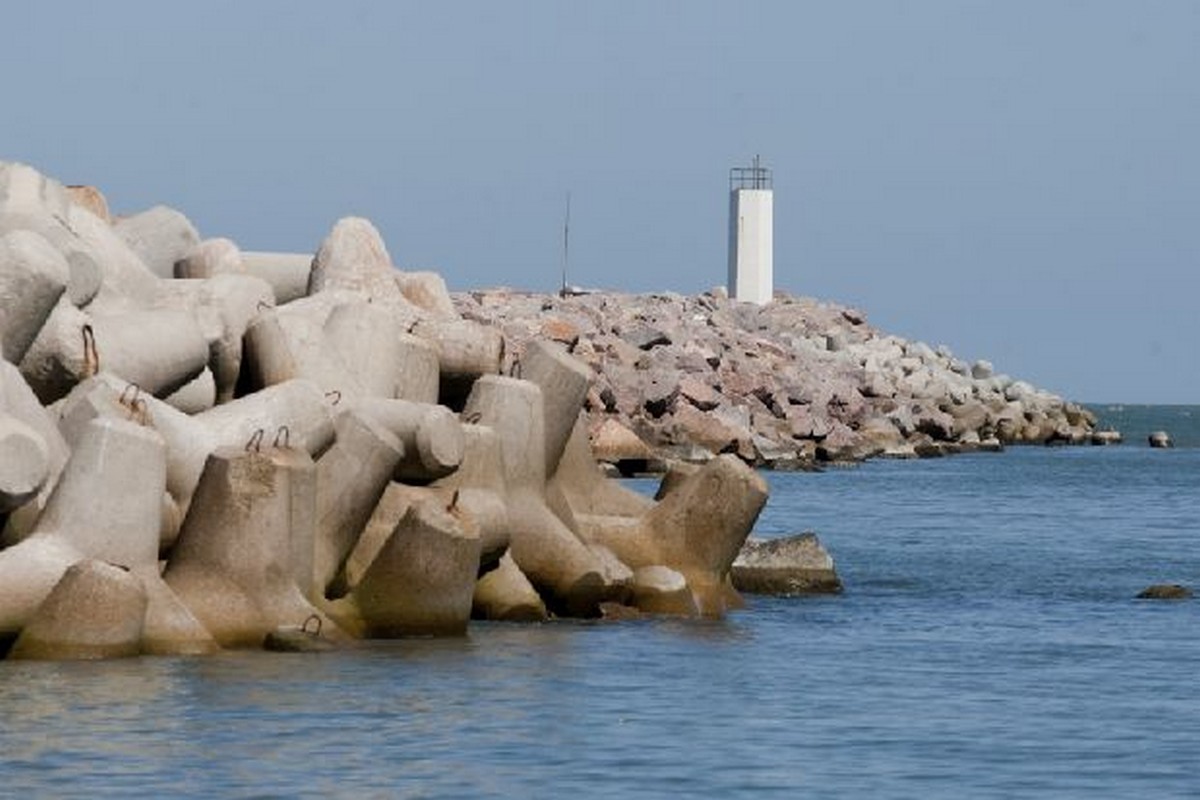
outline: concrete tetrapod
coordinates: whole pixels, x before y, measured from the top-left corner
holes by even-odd
[[[156,396],[167,396],[199,375],[209,361],[209,346],[192,314],[167,309],[145,310],[89,307],[86,313],[61,299],[21,361],[21,371],[42,402],[48,404],[66,395],[77,383],[102,369],[113,373]]]
[[[273,310],[274,299],[269,285],[255,277],[238,274],[219,274],[204,280],[182,280],[162,281],[158,295],[158,305],[187,312],[197,320],[208,346],[208,365],[216,385],[217,402],[224,403],[233,399],[243,356],[243,342],[247,328],[260,313]]]
[[[354,408],[375,421],[389,431],[403,444],[404,456],[396,466],[395,479],[401,481],[425,483],[444,477],[457,470],[463,460],[464,442],[462,427],[456,415],[444,406],[378,398],[365,398],[353,404]]]
[[[69,440],[75,438],[91,419],[102,417],[121,419],[139,418],[157,431],[167,443],[167,487],[181,513],[186,513],[209,454],[219,446],[243,446],[257,431],[270,432],[269,445],[280,429],[287,429],[289,444],[301,447],[314,456],[323,452],[333,438],[333,427],[329,404],[314,384],[306,381],[289,381],[194,415],[190,416],[155,398],[140,392],[137,387],[107,373],[102,373],[76,386],[60,406],[60,427]]]
[[[525,622],[540,622],[549,618],[546,606],[534,587],[520,570],[510,554],[505,553],[496,568],[481,576],[476,583],[472,604],[472,618],[496,621]]]
[[[383,309],[372,305],[356,292],[332,290],[299,300],[274,310],[266,310],[247,327],[244,344],[247,367],[245,389],[253,390],[294,378],[302,378],[316,382],[325,392],[336,392],[347,400],[375,393],[385,397],[393,397],[397,377],[400,327]],[[361,327],[356,324],[360,316],[367,324]],[[365,339],[358,341],[356,335],[364,335]]]
[[[582,362],[572,357],[559,345],[543,340],[536,340],[529,343],[520,357],[519,365],[520,377],[537,385],[542,391],[545,438],[545,468],[548,475],[555,473],[573,428],[578,418],[592,380],[591,370]]]
[[[29,535],[52,490],[56,484],[70,454],[70,451],[51,414],[44,408],[15,365],[0,359],[0,415],[6,414],[16,419],[34,431],[46,449],[48,464],[48,473],[36,498],[11,513],[0,537],[0,546],[13,544]]]
[[[404,453],[404,446],[385,428],[368,415],[348,409],[335,418],[336,441],[317,463],[317,521],[313,560],[313,593],[308,596],[315,601],[325,596],[326,591],[354,547],[390,481]]]
[[[70,565],[85,558],[94,558],[132,568],[157,564],[166,465],[165,448],[157,433],[132,422],[99,418],[89,423],[77,442],[74,451],[31,536],[0,552],[0,636],[11,634],[23,627]]]
[[[60,298],[64,294],[69,277],[69,266],[61,254],[41,236],[33,232],[19,230],[0,237],[0,357],[12,363],[19,363]]]
[[[546,502],[545,432],[542,393],[536,385],[528,381],[488,374],[477,381],[467,401],[463,416],[495,429],[506,483],[510,549],[517,564],[555,611],[575,616],[592,616],[598,612],[598,604],[623,590],[606,582],[605,561],[587,547],[565,523],[551,511]]]
[[[291,526],[295,519],[293,470],[269,450],[259,451],[254,448],[219,448],[208,457],[202,477],[163,576],[169,587],[223,647],[259,647],[268,633],[285,625],[299,625],[317,611],[304,596],[295,578],[296,569]]]
[[[439,401],[453,408],[460,408],[479,376],[499,374],[504,348],[503,338],[498,330],[470,320],[424,319],[411,328],[412,333],[432,344],[437,351],[439,366]]]
[[[684,575],[692,591],[701,614],[718,616],[741,602],[729,581],[730,568],[766,501],[768,492],[765,480],[733,455],[725,454],[712,460],[682,481],[648,512],[639,518],[575,515],[586,538],[609,547],[622,561],[635,569],[657,565],[667,566]]]
[[[79,562],[68,568],[17,638],[9,655],[12,659],[73,660],[129,657],[140,654],[147,603],[146,592],[138,578],[125,569],[101,561],[88,559]]]
[[[366,635],[375,638],[391,638],[416,635],[456,635],[464,633],[469,622],[482,542],[467,517],[453,514],[435,501],[422,501],[410,506],[349,597],[364,622]]]
[[[0,515],[7,514],[35,498],[50,475],[49,453],[45,444],[36,432],[19,420],[0,411]]]
[[[242,271],[266,281],[273,289],[276,304],[281,305],[306,296],[313,255],[307,254],[241,251]]]

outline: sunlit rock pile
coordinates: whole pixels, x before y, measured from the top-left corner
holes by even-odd
[[[314,256],[243,252],[229,239],[202,238],[183,214],[163,207],[115,218],[96,189],[64,186],[21,164],[0,164],[0,642],[12,658],[91,658],[153,653],[208,653],[230,647],[316,648],[360,638],[462,633],[470,618],[540,620],[552,615],[597,616],[608,610],[715,616],[739,601],[729,582],[730,567],[766,499],[765,482],[733,454],[670,475],[656,501],[604,479],[590,449],[583,407],[627,391],[580,361],[600,358],[592,343],[575,349],[536,334],[507,342],[500,329],[461,317],[437,274],[398,271],[372,224],[358,217],[339,220]],[[636,364],[670,350],[614,342],[612,358],[629,358],[632,375],[654,375]],[[709,313],[740,314],[727,303],[676,300],[662,311],[709,302]],[[703,339],[688,348],[703,362],[742,363],[707,351]],[[682,403],[651,418],[686,422]],[[639,384],[638,405],[651,402]]]
[[[523,341],[546,337],[563,343],[592,370],[595,379],[585,404],[598,457],[634,470],[673,459],[697,461],[732,452],[750,464],[800,469],[821,462],[857,461],[875,456],[931,456],[973,449],[998,449],[1009,443],[1087,442],[1096,418],[1083,407],[995,371],[988,361],[964,362],[941,348],[886,335],[869,325],[858,310],[786,295],[763,307],[730,301],[719,291],[696,297],[599,293],[561,297],[500,289],[455,295],[456,306],[465,317],[499,327],[516,351]]]

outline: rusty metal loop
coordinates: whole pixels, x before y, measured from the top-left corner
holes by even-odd
[[[321,633],[322,625],[322,620],[320,616],[316,614],[311,614],[304,622],[301,627],[301,632],[308,635],[319,637]],[[315,620],[316,624],[315,631],[310,633],[309,628],[309,623]]]
[[[85,323],[82,327],[82,333],[84,352],[84,356],[83,377],[87,378],[98,374],[99,370],[99,356],[94,333],[94,329],[90,323]]]
[[[259,427],[252,435],[245,445],[245,451],[250,453],[251,447],[256,453],[261,451],[261,446],[264,435],[264,430]]]
[[[449,503],[447,507],[447,512],[453,512],[457,510],[457,508],[460,496],[460,490],[456,488],[453,492]]]
[[[258,311],[266,310],[270,310],[275,307],[260,298],[257,302],[256,306]]]
[[[509,376],[519,378],[521,377],[521,362],[519,357],[515,357],[512,362],[509,372]]]
[[[122,391],[119,397],[119,404],[130,406],[135,406],[140,399],[141,391],[140,386],[134,383],[128,383]]]
[[[475,411],[463,416],[462,421],[468,424],[478,424],[482,417],[482,413],[478,411]]]
[[[329,398],[333,395],[333,399],[330,405],[336,406],[341,401],[342,397],[342,393],[337,389],[325,392],[325,397]]]
[[[132,408],[136,415],[138,423],[145,427],[149,426],[150,422],[148,406],[144,398],[138,398],[132,403]]]
[[[281,439],[283,448],[290,448],[290,432],[287,425],[281,425],[277,430],[272,447],[279,448],[281,445]]]

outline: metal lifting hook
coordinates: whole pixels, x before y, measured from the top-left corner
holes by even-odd
[[[264,430],[259,427],[252,435],[245,445],[245,451],[250,452],[252,448],[255,453],[261,452],[261,446],[264,435]]]

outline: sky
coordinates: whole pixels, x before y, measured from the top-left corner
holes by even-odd
[[[726,282],[728,170],[760,154],[775,176],[775,287],[857,307],[885,332],[950,347],[960,358],[989,358],[997,369],[1082,402],[1200,402],[1200,2],[1086,0],[766,2],[247,2],[59,2],[5,3],[0,52],[0,159],[23,161],[66,183],[96,184],[120,214],[162,203],[182,210],[206,237],[227,236],[246,250],[314,251],[338,217],[361,214],[375,222],[400,268],[439,270],[454,291],[498,285],[552,292],[560,283],[565,197],[571,197],[570,283],[625,291],[697,293]]]

